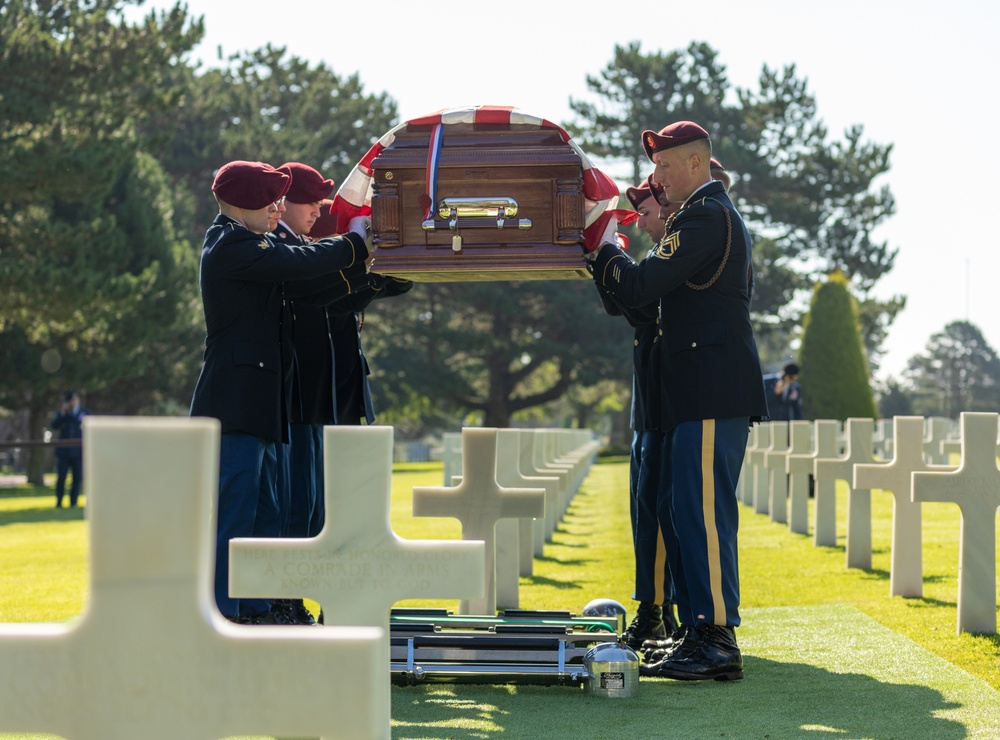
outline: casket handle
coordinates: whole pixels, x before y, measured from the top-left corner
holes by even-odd
[[[420,225],[426,232],[446,228],[454,232],[460,228],[480,229],[486,228],[530,230],[532,226],[531,220],[526,218],[516,218],[518,211],[518,205],[515,199],[504,196],[485,196],[483,197],[464,197],[446,198],[439,202],[437,212],[438,218],[425,219]]]
[[[438,215],[442,219],[454,218],[456,214],[462,218],[499,218],[503,213],[508,217],[515,217],[518,212],[518,203],[514,198],[503,196],[475,196],[473,197],[454,197],[442,199],[438,205]]]
[[[421,226],[424,231],[431,232],[439,230],[480,229],[488,228],[495,229],[516,229],[524,231],[532,230],[532,221],[527,218],[520,218],[510,219],[505,216],[499,216],[490,218],[473,218],[463,219],[459,218],[437,219],[428,219],[421,222]]]

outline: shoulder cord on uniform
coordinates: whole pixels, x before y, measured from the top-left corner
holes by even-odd
[[[727,225],[727,237],[725,250],[719,266],[715,273],[707,282],[700,285],[696,285],[690,281],[685,282],[686,287],[699,291],[707,289],[711,287],[717,282],[727,263],[731,252],[732,238],[732,228],[731,219],[729,211],[725,206],[720,204],[724,212]]]

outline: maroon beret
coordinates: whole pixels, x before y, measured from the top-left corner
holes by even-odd
[[[289,162],[278,168],[290,173],[292,180],[291,186],[285,196],[288,201],[301,204],[317,202],[328,198],[333,191],[335,183],[332,179],[326,179],[315,169],[307,165],[296,162]]]
[[[651,159],[652,155],[657,152],[678,146],[700,139],[708,139],[709,135],[707,131],[697,124],[689,121],[682,121],[667,125],[657,133],[647,129],[642,134],[642,143],[647,156]]]
[[[657,202],[661,205],[665,205],[668,203],[663,187],[658,183],[653,180],[653,173],[650,173],[646,179],[646,183]]]
[[[291,183],[291,178],[288,173],[280,171],[265,163],[236,160],[223,165],[217,172],[213,181],[212,190],[220,200],[230,205],[247,210],[256,210],[264,208],[277,201],[286,194]]]
[[[710,169],[716,169],[721,170],[724,172],[728,171],[726,169],[716,158],[712,157],[710,160]]]
[[[626,189],[625,194],[631,205],[634,210],[638,210],[639,205],[646,199],[653,197],[653,193],[650,189],[648,181],[644,181],[642,184],[636,187],[630,187]]]
[[[332,209],[333,200],[324,199],[321,205],[319,218],[315,221],[310,230],[308,236],[318,239],[332,236],[337,234],[338,213]]]

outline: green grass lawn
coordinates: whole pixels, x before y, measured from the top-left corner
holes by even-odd
[[[744,622],[737,633],[746,660],[746,680],[731,685],[643,679],[638,697],[619,700],[596,699],[570,687],[441,685],[393,688],[393,736],[400,738],[575,738],[584,735],[637,737],[1000,738],[1000,635],[955,634],[960,514],[953,504],[923,504],[924,597],[920,599],[889,597],[891,495],[873,491],[873,568],[865,571],[845,568],[844,525],[846,489],[838,491],[838,547],[815,548],[811,540],[741,506],[740,556]],[[521,607],[578,611],[591,599],[609,596],[631,609],[632,560],[628,520],[626,462],[595,465],[531,577],[521,579]],[[87,528],[79,511],[54,510],[51,490],[14,489],[0,492],[0,623],[67,619],[81,612],[87,592]],[[441,465],[398,465],[394,471],[391,519],[395,531],[404,538],[458,538],[460,530],[457,520],[411,517],[411,487],[441,484]],[[425,601],[399,604],[457,607],[457,601]]]

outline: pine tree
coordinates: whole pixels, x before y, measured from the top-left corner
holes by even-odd
[[[850,417],[876,417],[874,398],[859,329],[857,306],[850,292],[848,282],[842,273],[834,272],[814,289],[809,311],[803,320],[803,337],[799,357],[803,395],[804,411],[807,418],[844,420]]]

